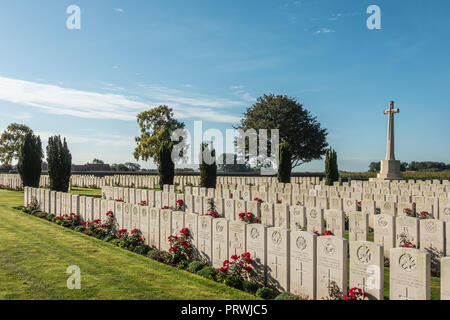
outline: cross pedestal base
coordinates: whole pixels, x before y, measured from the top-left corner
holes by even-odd
[[[377,180],[396,180],[403,179],[403,177],[400,171],[400,161],[398,160],[381,160],[381,163],[380,172],[377,176]]]

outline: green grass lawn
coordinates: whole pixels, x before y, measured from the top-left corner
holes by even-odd
[[[220,284],[157,262],[104,242],[67,229],[46,221],[20,212],[11,208],[23,204],[23,192],[0,190],[0,299],[152,299],[256,299],[253,296]],[[77,265],[81,271],[81,290],[68,290],[66,284],[69,274],[65,274],[68,266]],[[84,190],[77,190],[84,194],[91,191]]]
[[[77,187],[72,187],[72,188],[69,192],[73,194],[77,194],[83,196],[101,196],[101,189],[93,189]]]
[[[99,240],[95,239],[12,209],[13,206],[23,205],[23,192],[0,190],[0,284],[0,299],[256,299],[253,296],[181,270],[162,264]],[[78,265],[81,270],[81,290],[70,290],[65,286],[68,276],[65,272],[69,265]],[[440,278],[431,277],[431,296],[433,300],[440,300]],[[101,189],[73,188],[72,193],[87,195],[101,195]],[[389,268],[385,268],[385,297],[389,298]],[[373,242],[373,233],[369,233],[369,239]],[[348,230],[346,236],[348,240]]]

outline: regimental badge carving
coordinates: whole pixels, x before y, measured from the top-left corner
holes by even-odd
[[[208,225],[206,219],[202,219],[201,221],[201,225],[202,229],[206,229]]]
[[[350,200],[347,201],[347,205],[349,208],[352,204],[352,201]]]
[[[386,218],[382,217],[378,219],[378,225],[383,228],[385,228],[388,224],[388,222]]]
[[[307,245],[307,242],[305,238],[301,236],[299,236],[296,240],[296,245],[298,249],[302,251],[306,249]]]
[[[416,269],[416,263],[415,259],[409,254],[407,253],[402,255],[401,255],[399,259],[399,264],[401,268],[408,272],[410,272]]]
[[[327,239],[324,243],[323,246],[324,252],[328,255],[334,255],[336,251],[336,249],[335,245],[331,239]]]
[[[138,214],[138,208],[134,207],[133,210],[133,214],[136,215]]]
[[[278,231],[276,231],[272,233],[272,242],[276,245],[280,245],[282,241],[282,237],[280,232]]]
[[[372,259],[372,254],[369,247],[365,245],[361,245],[357,250],[357,257],[359,261],[365,264],[368,264]]]
[[[142,211],[142,216],[145,217],[147,216],[147,211],[148,210],[144,209]]]
[[[216,230],[218,233],[222,233],[224,228],[223,224],[221,222],[217,222],[219,223],[216,223]]]
[[[130,207],[129,206],[125,206],[125,213],[128,214],[130,213]]]
[[[296,209],[294,209],[293,214],[295,216],[300,216],[300,210]]]
[[[444,208],[444,212],[443,210],[444,215],[450,215],[450,207],[448,207]]]
[[[431,233],[435,233],[437,229],[437,227],[436,222],[432,219],[427,219],[425,223],[425,228],[427,232]]]
[[[391,209],[391,204],[389,202],[385,202],[384,205],[384,209],[388,210]]]
[[[260,236],[259,232],[257,228],[252,228],[250,232],[250,235],[253,240],[256,240]]]
[[[310,217],[312,218],[316,218],[318,214],[316,210],[314,209],[313,208],[310,212]]]

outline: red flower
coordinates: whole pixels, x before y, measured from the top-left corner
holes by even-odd
[[[176,203],[181,206],[181,205],[185,204],[184,203],[182,199],[178,199]]]

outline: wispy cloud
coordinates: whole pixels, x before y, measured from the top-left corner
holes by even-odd
[[[331,29],[326,28],[323,28],[319,29],[315,31],[314,30],[314,34],[323,34],[334,33],[335,31]]]
[[[133,100],[123,95],[113,94],[105,94],[83,91],[60,87],[55,85],[43,84],[8,78],[0,77],[0,100],[16,103],[33,107],[40,109],[48,113],[73,116],[87,118],[134,120],[136,111],[143,110],[149,106],[145,103]]]
[[[107,137],[97,137],[77,135],[68,134],[60,133],[54,133],[46,131],[37,131],[35,134],[39,135],[44,143],[48,140],[48,138],[57,134],[61,136],[61,138],[65,138],[71,144],[93,144],[106,146],[117,147],[127,147],[134,144],[134,137],[128,137],[116,135],[111,135]]]
[[[234,100],[197,95],[187,95],[183,92],[162,86],[140,85],[141,91],[137,94],[125,95],[126,89],[111,83],[102,83],[104,89],[115,93],[103,93],[84,91],[46,84],[8,78],[0,76],[0,100],[32,107],[46,113],[86,118],[101,119],[113,119],[129,121],[135,121],[137,113],[162,104],[166,104],[173,108],[176,115],[181,119],[207,120],[212,122],[229,123],[234,123],[238,121],[238,117],[230,114],[230,108],[246,106],[243,100]]]
[[[114,11],[120,13],[125,13],[125,10],[121,8],[115,8]]]
[[[257,99],[250,94],[250,93],[245,90],[245,86],[241,85],[232,85],[234,86],[230,86],[230,90],[234,93],[233,94],[239,97],[243,100],[247,102],[255,102]]]

